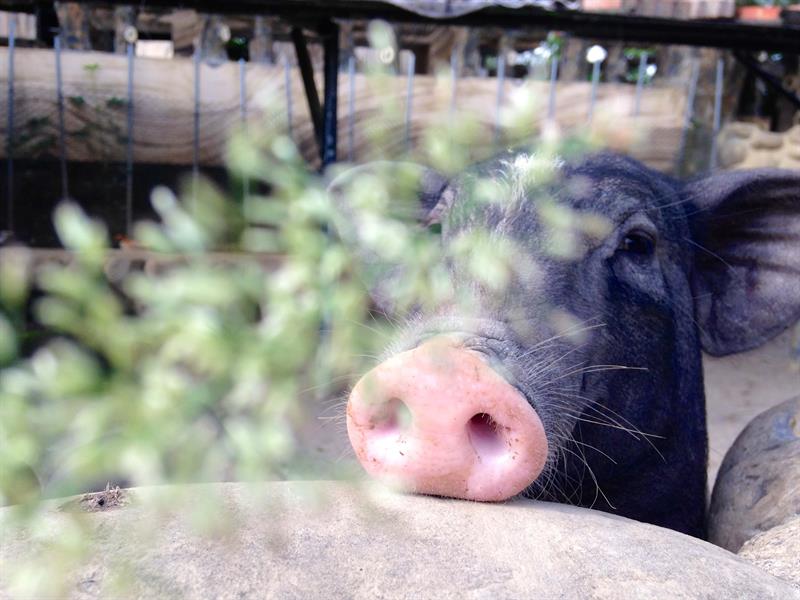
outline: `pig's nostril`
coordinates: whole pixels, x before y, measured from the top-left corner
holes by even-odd
[[[501,427],[488,413],[480,413],[473,416],[468,423],[468,431],[471,443],[477,454],[480,459],[492,459],[504,454],[506,447],[505,441],[500,432]]]
[[[378,433],[386,435],[397,434],[409,428],[411,424],[412,418],[411,412],[403,401],[398,398],[391,398],[381,406],[373,421],[374,430]]]

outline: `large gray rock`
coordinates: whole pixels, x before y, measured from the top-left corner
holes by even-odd
[[[745,541],[784,522],[800,513],[800,396],[787,401],[759,415],[739,435],[723,461],[713,491],[709,515],[709,538],[712,542],[736,553]]]
[[[792,583],[796,588],[800,589],[800,516],[797,516],[782,524],[758,535],[744,543],[738,555],[774,575]]]
[[[65,507],[82,513],[85,535],[93,544],[83,564],[73,569],[67,586],[58,596],[83,599],[112,597],[241,599],[248,598],[435,598],[439,599],[518,598],[672,598],[748,598],[789,600],[800,596],[790,585],[718,547],[678,533],[599,512],[562,505],[528,501],[488,504],[371,491],[344,483],[277,482],[257,485],[227,484],[185,487],[183,497],[168,496],[170,488],[73,501]],[[21,562],[34,561],[49,578],[56,578],[53,564],[43,553],[43,542],[63,537],[73,514],[55,506],[35,534],[0,521],[4,531],[0,553],[0,596],[7,599],[9,582]],[[112,587],[112,566],[123,567],[129,586],[122,591]],[[218,493],[224,508],[204,513],[203,501]],[[210,531],[205,536],[197,535],[197,524]]]

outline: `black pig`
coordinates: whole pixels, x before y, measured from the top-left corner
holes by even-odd
[[[600,509],[701,537],[705,535],[707,440],[701,349],[719,356],[754,348],[782,331],[800,317],[800,172],[766,169],[718,174],[684,183],[654,171],[629,158],[604,153],[569,162],[551,161],[552,177],[536,182],[536,156],[512,152],[450,179],[416,166],[382,163],[362,166],[334,180],[330,190],[348,217],[342,236],[359,243],[359,212],[348,202],[349,187],[359,174],[380,172],[387,177],[414,176],[419,222],[439,229],[443,249],[468,232],[482,231],[499,244],[512,241],[514,276],[501,290],[477,281],[457,259],[443,258],[453,289],[472,300],[413,311],[398,339],[379,364],[356,384],[347,403],[348,433],[359,460],[372,475],[391,478],[415,492],[479,500],[503,500],[517,494]],[[557,235],[548,223],[539,198],[595,225],[573,232],[573,255],[552,251]],[[402,280],[404,271],[388,269],[375,287],[376,303],[388,309],[392,288]],[[481,179],[496,183],[497,202],[475,201]],[[571,314],[573,326],[559,326],[557,317]],[[379,261],[372,252],[365,259],[374,267]]]

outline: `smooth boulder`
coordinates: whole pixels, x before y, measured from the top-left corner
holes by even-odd
[[[188,486],[177,490],[168,488],[141,489],[116,495],[112,502],[96,498],[54,504],[35,534],[8,523],[9,509],[1,511],[0,597],[9,598],[14,573],[25,563],[36,565],[51,577],[55,577],[41,550],[48,540],[61,540],[77,512],[85,523],[82,535],[92,543],[82,565],[73,569],[61,597],[84,599],[117,596],[144,598],[296,598],[301,599],[360,598],[578,598],[621,599],[646,597],[800,599],[800,591],[721,548],[676,532],[595,511],[563,505],[523,500],[493,504],[397,494],[340,482],[277,482],[260,484],[223,484]],[[114,588],[113,573],[122,566],[125,588]],[[221,502],[206,504],[215,495]]]
[[[743,430],[727,453],[720,468],[713,491],[709,515],[709,541],[736,553],[745,541],[785,522],[800,513],[800,397],[796,397],[761,413]]]

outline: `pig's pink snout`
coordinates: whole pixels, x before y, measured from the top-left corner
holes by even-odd
[[[547,442],[540,418],[525,398],[473,352],[459,347],[451,338],[436,338],[416,348],[394,356],[365,375],[353,389],[347,405],[347,425],[350,441],[361,463],[371,476],[389,481],[413,492],[483,501],[500,501],[520,493],[540,475],[547,457]]]

